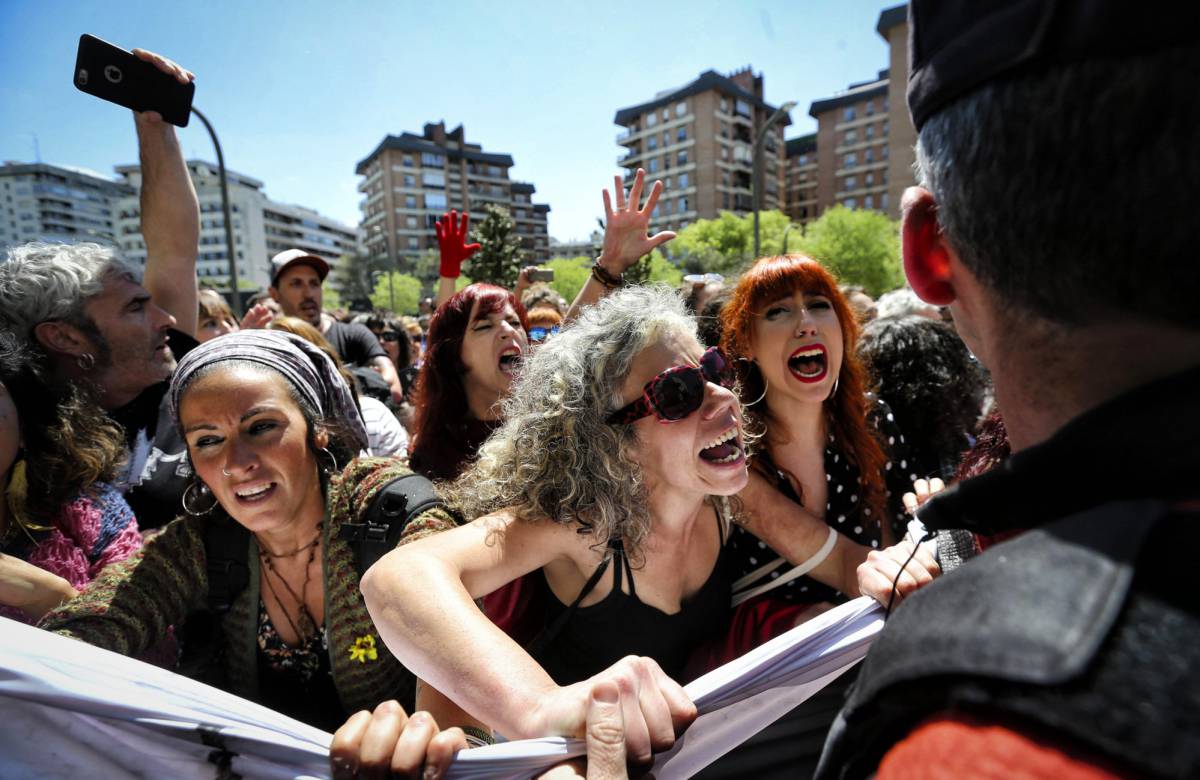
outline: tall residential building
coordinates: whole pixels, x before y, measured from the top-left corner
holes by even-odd
[[[785,174],[785,203],[784,210],[791,221],[803,224],[816,218],[817,190],[817,135],[814,133],[787,140],[785,144],[786,155]]]
[[[888,71],[883,70],[876,79],[851,85],[844,93],[812,103],[809,113],[817,120],[817,161],[816,217],[834,205],[894,213],[898,205],[889,188],[890,124]]]
[[[270,283],[269,257],[285,249],[300,248],[326,259],[332,266],[341,255],[355,253],[358,242],[354,228],[304,207],[272,201],[263,190],[263,181],[226,169],[239,278],[264,290]],[[227,246],[217,165],[200,160],[188,160],[187,165],[199,200],[201,215],[200,249],[197,268],[201,282],[228,281]],[[140,165],[126,165],[115,168],[129,186],[129,194],[117,201],[115,226],[119,244],[126,259],[144,266],[147,252],[141,234],[139,198],[135,195],[141,184]]]
[[[645,169],[649,179],[663,178],[665,190],[649,226],[652,231],[683,228],[696,219],[716,217],[721,210],[745,213],[753,210],[753,146],[758,133],[776,108],[763,100],[763,78],[748,67],[726,77],[710,69],[683,87],[660,92],[652,100],[616,111],[614,122],[624,128],[616,142],[628,150],[618,158],[618,164],[627,169],[627,184],[639,166]],[[764,187],[763,210],[782,207],[781,186],[783,178],[784,128],[791,120],[786,116],[769,130],[764,143]]]
[[[8,161],[0,169],[0,250],[33,240],[76,242],[89,241],[116,246],[116,234],[114,228],[114,201],[134,193],[130,186],[82,169],[38,163],[26,164]]]
[[[443,122],[425,124],[422,135],[405,132],[398,136],[388,135],[356,168],[356,173],[364,177],[357,188],[367,196],[360,203],[366,250],[371,255],[410,263],[427,250],[438,248],[434,225],[446,210],[469,211],[476,226],[487,203],[505,207],[514,219],[522,246],[532,263],[549,259],[548,205],[532,203],[535,185],[511,180],[509,174],[515,160],[508,154],[485,152],[479,144],[465,142],[463,126],[447,131]]]
[[[900,203],[904,190],[916,183],[914,169],[917,135],[907,108],[906,92],[908,68],[908,38],[907,5],[897,5],[881,12],[876,28],[877,33],[889,43],[888,129],[888,145],[891,151],[888,162],[888,178],[889,216],[899,217]]]

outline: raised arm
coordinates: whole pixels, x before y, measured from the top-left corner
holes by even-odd
[[[141,223],[147,254],[143,283],[157,305],[176,317],[178,330],[194,336],[198,318],[196,261],[198,255],[200,220],[199,205],[174,128],[154,112],[135,113],[142,176],[141,201]],[[194,75],[166,58],[135,48],[132,53],[186,84],[194,79]]]
[[[454,294],[457,281],[461,274],[462,264],[482,246],[478,243],[466,244],[470,217],[467,213],[463,213],[460,220],[455,210],[442,215],[435,226],[440,255],[438,287],[434,304],[435,310]]]
[[[660,179],[654,182],[644,205],[639,208],[645,180],[645,171],[639,167],[627,199],[621,176],[614,176],[615,209],[607,188],[602,194],[606,217],[603,247],[590,276],[570,307],[564,319],[564,325],[575,319],[583,308],[598,301],[619,284],[623,273],[643,256],[677,235],[672,231],[663,231],[647,237],[649,222],[664,187]]]

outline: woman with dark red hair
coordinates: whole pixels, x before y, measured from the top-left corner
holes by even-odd
[[[508,391],[514,375],[528,349],[528,321],[524,308],[511,292],[491,284],[475,283],[457,292],[438,308],[430,321],[425,357],[416,381],[416,409],[414,441],[409,460],[413,470],[435,480],[451,480],[457,477],[500,421],[500,401]]]

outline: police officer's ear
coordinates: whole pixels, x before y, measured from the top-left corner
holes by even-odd
[[[923,300],[934,305],[946,306],[954,302],[957,297],[953,286],[951,269],[952,259],[957,260],[940,228],[937,215],[937,202],[929,191],[920,187],[909,187],[904,194],[902,202],[902,226],[901,230],[904,271],[914,292]]]

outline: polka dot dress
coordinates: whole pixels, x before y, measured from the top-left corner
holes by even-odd
[[[832,433],[827,440],[824,457],[827,486],[826,523],[841,534],[863,545],[879,549],[881,539],[879,518],[871,518],[871,509],[863,504],[865,496],[859,471],[847,458]],[[870,421],[875,427],[888,458],[884,471],[889,519],[895,532],[905,529],[908,518],[901,501],[904,492],[910,492],[912,481],[919,476],[911,472],[905,439],[896,425],[891,411],[881,399],[874,399]],[[739,526],[734,531],[730,542],[737,579],[780,557],[749,531]],[[767,597],[798,603],[827,601],[840,602],[846,599],[843,594],[807,576],[802,576],[770,591]],[[791,500],[801,503],[784,474],[776,471],[776,488]],[[793,567],[785,563],[769,574],[770,579],[777,579]],[[765,466],[772,467],[767,454],[755,455]],[[766,584],[767,580],[758,580],[757,585]]]

